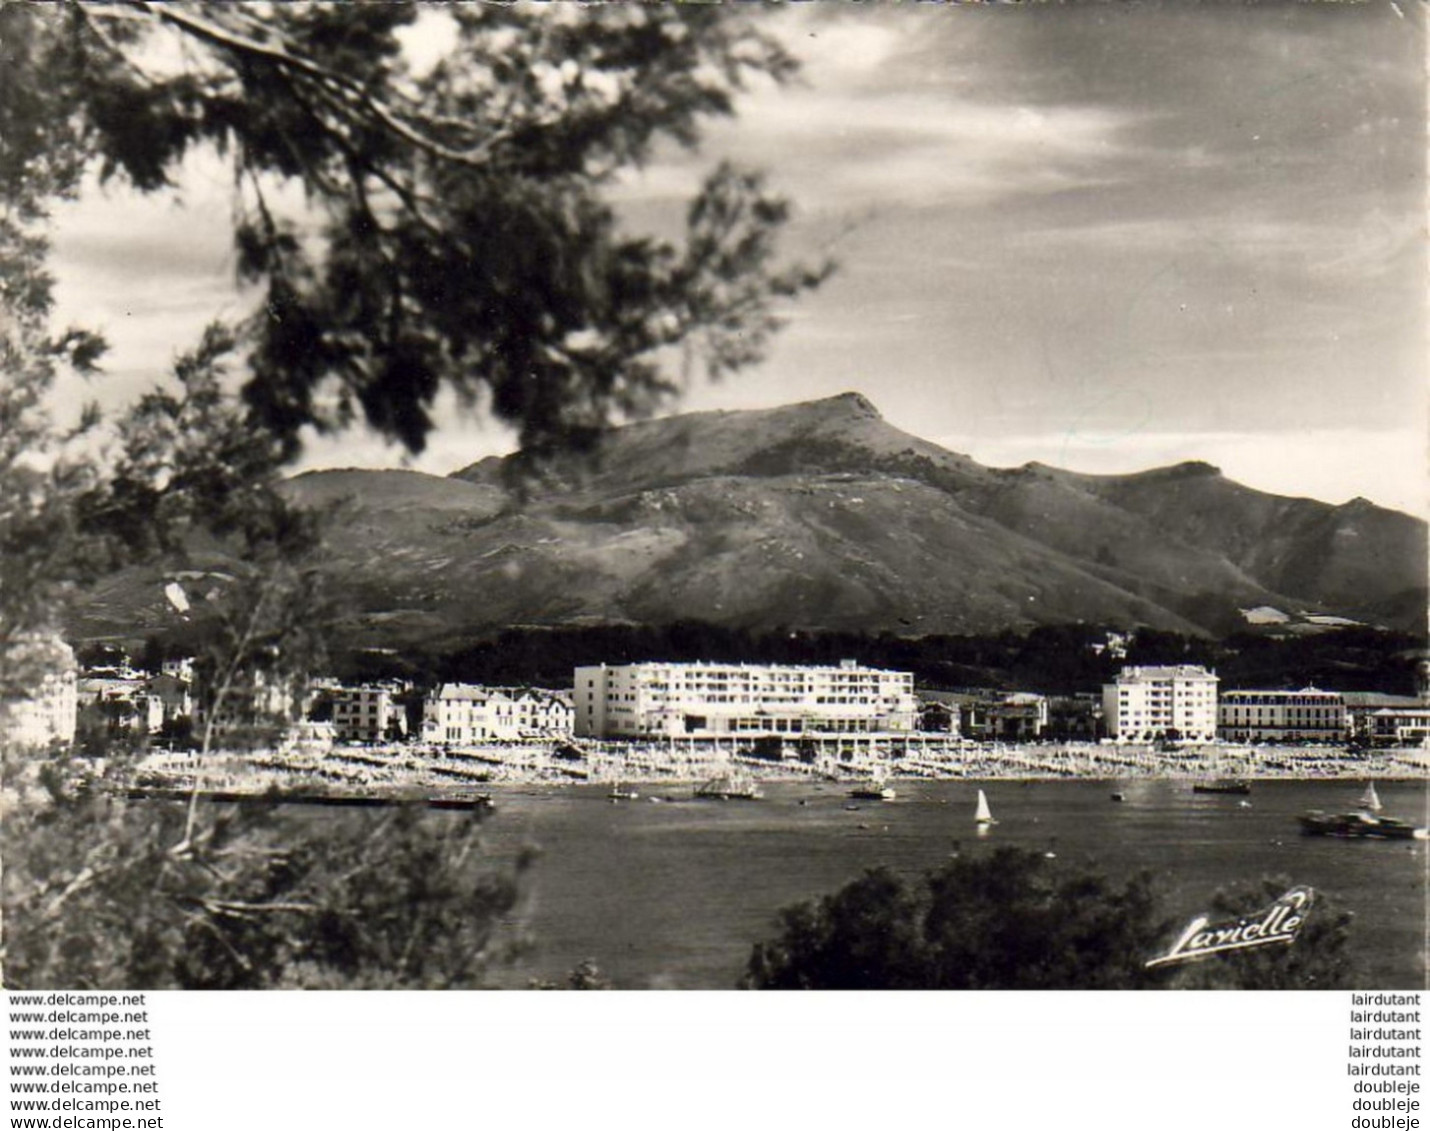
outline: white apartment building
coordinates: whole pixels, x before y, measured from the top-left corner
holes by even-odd
[[[1197,742],[1214,741],[1217,733],[1217,676],[1199,665],[1176,665],[1172,666],[1125,666],[1114,683],[1105,685],[1103,690],[1105,727],[1109,737],[1118,742],[1139,743],[1169,738]]]
[[[562,694],[537,690],[512,690],[455,683],[442,685],[423,700],[422,738],[428,742],[459,746],[487,742],[570,736],[572,728],[573,712],[571,704]]]
[[[341,687],[332,691],[333,711],[332,718],[334,737],[338,742],[381,742],[392,736],[394,732],[405,732],[405,708],[394,700],[394,688],[380,685],[366,685],[355,687]]]
[[[1218,733],[1224,739],[1237,742],[1280,741],[1305,741],[1342,742],[1349,736],[1350,719],[1346,704],[1340,693],[1308,687],[1298,691],[1272,690],[1234,690],[1221,692],[1218,708]]]
[[[71,744],[75,737],[78,706],[76,658],[73,649],[57,637],[34,635],[24,637],[11,644],[1,666],[17,675],[29,689],[25,693],[12,698],[0,697],[0,744],[32,749]]]
[[[847,659],[838,666],[805,666],[650,662],[616,666],[602,665],[575,669],[575,734],[592,737],[696,737],[901,732],[913,731],[918,711],[911,673],[869,668]]]

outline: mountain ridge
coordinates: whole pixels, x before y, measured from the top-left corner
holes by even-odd
[[[325,569],[355,606],[345,630],[368,643],[391,645],[464,641],[511,625],[654,624],[697,618],[731,626],[845,630],[913,635],[986,632],[1073,621],[1219,635],[1245,625],[1239,609],[1271,606],[1293,614],[1322,613],[1401,626],[1424,628],[1425,523],[1374,504],[1333,504],[1266,494],[1227,479],[1214,466],[1197,460],[1128,475],[1092,476],[1036,464],[994,469],[896,429],[859,393],[767,409],[686,414],[613,428],[590,455],[566,453],[533,466],[513,456],[485,458],[442,478],[409,471],[312,471],[288,480],[283,489],[300,506],[337,508],[325,548]]]

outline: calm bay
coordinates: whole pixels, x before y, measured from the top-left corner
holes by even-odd
[[[534,847],[540,854],[523,879],[523,900],[512,926],[530,935],[533,946],[518,962],[493,972],[496,984],[521,987],[534,978],[557,980],[588,958],[619,988],[725,989],[737,985],[754,942],[774,936],[779,908],[829,892],[878,864],[913,878],[957,852],[972,855],[1004,843],[1054,853],[1061,862],[1092,864],[1114,878],[1150,871],[1170,917],[1188,919],[1205,910],[1217,889],[1270,877],[1315,888],[1355,915],[1351,945],[1364,987],[1425,988],[1427,847],[1424,841],[1348,841],[1300,835],[1295,817],[1310,809],[1353,810],[1364,784],[1346,780],[1256,782],[1250,795],[1199,794],[1185,781],[902,781],[895,801],[851,801],[839,783],[768,783],[763,801],[693,801],[690,786],[645,785],[636,800],[611,802],[605,786],[499,787],[483,839],[498,860]],[[1430,798],[1424,781],[1378,782],[1386,813],[1424,825]],[[982,837],[973,822],[976,791],[985,788],[998,824]]]

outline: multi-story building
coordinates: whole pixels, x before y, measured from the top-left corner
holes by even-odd
[[[341,687],[332,691],[332,719],[334,738],[340,742],[379,742],[405,732],[405,709],[395,701],[394,688],[382,685],[366,685],[353,687]]]
[[[911,673],[869,668],[847,659],[838,666],[803,666],[650,662],[616,666],[581,667],[575,670],[575,734],[596,737],[696,737],[907,732],[913,730],[918,710]]]
[[[270,674],[258,671],[243,673],[218,687],[199,685],[193,698],[193,728],[196,738],[211,751],[241,749],[270,746],[294,723],[305,716],[308,705],[308,688],[305,681],[295,676]]]
[[[160,702],[164,722],[171,722],[182,717],[192,718],[194,711],[194,701],[192,691],[192,680],[180,678],[167,673],[148,680],[148,694]]]
[[[132,678],[85,676],[78,679],[76,690],[79,707],[85,718],[86,726],[99,725],[111,733],[154,734],[161,729],[165,718],[163,700],[150,692],[148,679],[137,675]]]
[[[960,733],[960,713],[958,704],[949,702],[925,693],[919,704],[917,727],[921,732],[949,734],[956,736]]]
[[[0,740],[21,748],[45,748],[73,743],[75,735],[78,705],[76,660],[73,649],[56,636],[33,635],[24,637],[9,646],[0,667],[14,678],[17,688],[0,687]]]
[[[1371,712],[1368,718],[1368,737],[1373,744],[1379,746],[1423,746],[1430,742],[1430,708],[1422,706],[1414,707],[1382,707]]]
[[[1013,692],[1003,696],[988,707],[988,724],[990,737],[1008,741],[1027,741],[1042,738],[1049,724],[1049,701],[1045,696],[1030,692]]]
[[[1390,721],[1398,715],[1413,720],[1415,712],[1430,709],[1430,703],[1425,698],[1374,692],[1347,691],[1342,693],[1348,717],[1348,728],[1353,739],[1362,743],[1386,742],[1400,725]]]
[[[532,690],[523,693],[518,699],[518,716],[520,724],[524,729],[539,737],[570,737],[574,726],[574,705],[570,692],[560,691]]]
[[[1103,705],[1101,695],[1093,693],[1079,693],[1074,695],[1052,697],[1049,701],[1049,716],[1045,736],[1060,741],[1086,742],[1094,741],[1103,736]]]
[[[1118,742],[1150,742],[1164,739],[1195,742],[1214,741],[1217,730],[1217,676],[1203,667],[1192,665],[1124,667],[1114,683],[1104,685],[1103,698],[1105,725],[1108,736]]]
[[[1349,717],[1345,701],[1340,693],[1308,687],[1298,691],[1278,690],[1230,690],[1221,692],[1218,708],[1218,733],[1221,738],[1237,742],[1343,742],[1349,734]]]
[[[425,741],[449,745],[467,745],[495,741],[509,741],[570,736],[572,728],[573,709],[570,701],[563,694],[539,690],[513,690],[455,683],[442,685],[423,700],[422,736]]]

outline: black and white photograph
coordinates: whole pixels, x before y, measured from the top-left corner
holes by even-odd
[[[1003,3],[293,3],[116,0],[0,6],[0,747],[3,751],[3,983],[11,998],[177,990],[420,990],[563,991],[1349,991],[1388,1007],[1426,987],[1430,650],[1427,646],[1426,6],[1418,0]]]

